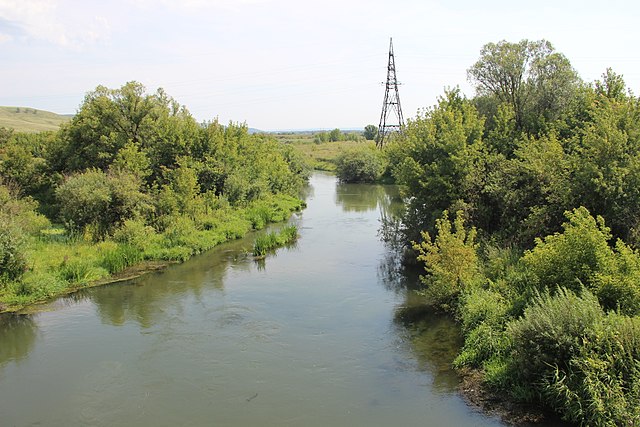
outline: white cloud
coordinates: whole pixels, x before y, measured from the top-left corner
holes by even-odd
[[[95,16],[90,7],[82,9],[82,3],[72,2],[61,0],[0,0],[0,18],[19,28],[25,37],[45,41],[66,48],[80,50],[89,45],[107,41],[110,36],[110,27],[105,17]]]

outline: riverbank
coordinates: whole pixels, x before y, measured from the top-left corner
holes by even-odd
[[[19,280],[10,281],[0,288],[0,312],[15,312],[82,289],[131,279],[147,273],[160,270],[171,264],[183,262],[222,243],[245,236],[249,232],[262,229],[268,224],[286,221],[293,212],[299,211],[306,206],[304,201],[287,195],[275,195],[252,203],[243,208],[223,209],[210,214],[204,226],[186,217],[178,217],[160,233],[143,224],[131,222],[126,225],[123,232],[104,241],[96,242],[77,236],[70,236],[61,228],[48,228],[38,235],[29,237],[25,244],[27,270]]]
[[[337,185],[334,175],[315,173],[306,200],[309,207],[290,221],[298,227],[300,237],[294,247],[279,250],[261,263],[245,253],[255,243],[254,235],[227,243],[158,274],[148,274],[130,284],[96,287],[63,299],[32,316],[0,316],[0,342],[5,343],[0,354],[0,412],[6,425],[166,424],[295,426],[371,426],[408,425],[505,427],[499,420],[470,409],[457,393],[457,383],[448,364],[442,364],[443,352],[452,355],[447,328],[429,321],[415,326],[396,318],[397,309],[411,304],[402,276],[384,274],[390,252],[376,234],[383,213],[394,209],[389,204],[398,202],[393,187],[369,185]]]
[[[483,374],[481,371],[465,368],[458,370],[461,380],[458,391],[468,404],[485,414],[499,417],[504,422],[510,425],[521,427],[527,427],[540,425],[567,426],[572,425],[560,421],[556,415],[536,405],[520,403],[514,401],[507,396],[492,390],[485,385],[483,379]]]

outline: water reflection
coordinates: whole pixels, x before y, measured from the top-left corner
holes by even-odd
[[[38,327],[30,315],[5,314],[0,316],[0,367],[11,361],[19,361],[27,356],[32,350],[38,335]]]
[[[389,185],[372,185],[354,184],[336,183],[335,203],[341,207],[346,212],[364,212],[373,210],[379,207],[381,211],[386,215],[392,215],[402,206],[397,186]]]
[[[395,187],[395,192],[385,192],[385,198],[378,199],[389,203],[380,203],[381,225],[378,232],[387,250],[382,257],[378,266],[378,278],[385,288],[403,296],[404,302],[395,309],[394,318],[397,333],[407,352],[415,358],[418,369],[429,372],[433,377],[433,388],[443,393],[456,393],[461,378],[452,370],[452,363],[463,343],[459,327],[451,317],[436,313],[426,305],[424,298],[417,291],[421,286],[419,277],[424,271],[422,267],[411,261],[415,256],[407,245],[399,217],[403,207]]]
[[[165,271],[144,276],[124,286],[117,284],[106,286],[99,289],[86,291],[85,295],[95,303],[102,322],[114,325],[121,325],[129,321],[134,321],[144,328],[149,328],[167,316],[167,307],[180,311],[185,302],[185,296],[190,296],[199,302],[204,291],[211,289],[223,291],[225,278],[230,268],[238,270],[249,270],[251,266],[247,252],[252,243],[252,237],[224,244],[215,249],[219,256],[198,256],[191,259],[188,263],[172,266]]]
[[[458,380],[449,365],[460,344],[456,326],[449,320],[425,311],[422,299],[412,290],[418,281],[393,250],[385,249],[375,234],[381,214],[392,214],[397,198],[393,187],[341,185],[338,197],[334,177],[316,175],[312,181],[316,189],[303,216],[299,249],[272,254],[258,264],[244,254],[252,245],[254,236],[222,246],[205,255],[123,285],[114,285],[88,290],[63,301],[79,300],[78,308],[71,304],[57,316],[0,317],[0,321],[12,321],[0,329],[0,369],[6,361],[31,358],[33,362],[5,369],[0,384],[0,412],[5,425],[246,425],[283,426],[350,425],[385,426],[397,423],[405,425],[496,425],[470,411],[454,393]]]
[[[458,375],[452,369],[452,364],[463,343],[459,327],[452,318],[436,313],[429,309],[415,292],[407,290],[407,304],[397,309],[394,320],[398,328],[398,332],[401,336],[418,363],[418,369],[430,372],[433,377],[433,387],[440,392],[452,393],[456,392],[460,380]]]

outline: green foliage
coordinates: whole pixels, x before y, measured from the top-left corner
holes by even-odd
[[[381,178],[386,168],[386,163],[381,151],[369,146],[365,146],[343,151],[336,159],[336,173],[340,181],[349,183],[354,182],[376,182]]]
[[[513,372],[523,384],[529,384],[534,395],[538,395],[568,421],[601,426],[632,425],[640,419],[640,367],[638,363],[640,352],[640,319],[627,317],[614,313],[605,314],[595,297],[585,290],[580,297],[567,289],[560,289],[556,295],[541,294],[526,311],[524,317],[510,324],[508,329],[513,345]]]
[[[423,241],[419,243],[414,243],[413,247],[418,253],[418,260],[424,262],[427,275],[421,277],[421,281],[426,285],[425,294],[434,306],[447,310],[454,309],[457,297],[474,282],[478,275],[478,267],[477,246],[475,242],[476,232],[473,228],[466,232],[462,212],[457,212],[453,225],[448,217],[448,212],[444,211],[442,217],[436,221],[437,235],[433,241],[428,232],[422,232]]]
[[[156,239],[156,233],[153,227],[147,225],[140,219],[129,219],[124,221],[122,225],[113,232],[113,240],[124,245],[130,246],[142,251],[149,247]]]
[[[290,225],[282,228],[278,233],[272,232],[258,236],[255,241],[253,251],[253,255],[257,257],[264,257],[268,252],[273,250],[278,247],[292,243],[298,238],[298,228],[294,225]]]
[[[617,425],[635,425],[640,419],[640,368],[638,364],[640,353],[640,319],[621,316],[611,312],[597,327],[596,339],[584,343],[580,356],[573,359],[570,364],[570,376],[557,369],[545,392],[545,396],[567,420],[592,425],[612,426]]]
[[[102,266],[111,274],[117,273],[128,267],[136,264],[143,260],[143,253],[137,248],[134,246],[125,244],[123,245],[119,245],[114,249],[107,252],[103,255]]]
[[[10,286],[12,288],[11,297],[5,302],[13,303],[17,305],[34,301],[41,301],[63,293],[68,289],[69,282],[54,272],[37,271],[28,271],[21,280],[11,283]]]
[[[464,200],[467,207],[473,210],[480,195],[479,188],[484,180],[483,165],[480,156],[482,145],[483,122],[470,102],[462,97],[458,89],[446,92],[436,108],[426,111],[407,124],[406,137],[391,150],[392,154],[391,162],[396,181],[404,187],[409,198],[405,220],[409,230],[433,230],[433,224],[443,211],[452,208],[457,201]],[[416,240],[419,236],[412,234],[409,238]]]
[[[594,219],[583,206],[567,214],[568,221],[563,225],[563,233],[557,233],[536,241],[536,246],[533,250],[526,252],[522,260],[525,265],[537,278],[536,286],[540,289],[562,287],[579,292],[583,285],[592,290],[595,276],[597,272],[606,270],[613,254],[607,243],[611,236],[609,229],[605,226],[603,218]]]
[[[556,368],[567,370],[570,360],[579,354],[583,342],[595,338],[595,325],[603,319],[605,315],[595,296],[584,289],[581,296],[565,288],[559,288],[554,296],[547,292],[539,295],[525,311],[524,316],[509,325],[508,332],[513,342],[513,357],[514,371],[524,383],[539,383],[542,378],[549,377]]]
[[[17,280],[23,275],[27,268],[26,258],[24,252],[24,240],[17,228],[6,219],[0,217],[0,286],[3,282]]]
[[[518,43],[510,43],[504,40],[497,43],[489,43],[483,46],[480,59],[468,70],[469,79],[474,82],[479,95],[491,95],[501,103],[508,103],[514,112],[515,124],[518,130],[536,132],[549,121],[557,120],[576,89],[579,80],[569,61],[561,54],[555,51],[552,45],[546,40],[535,41],[523,40]]]
[[[586,425],[636,425],[639,421],[640,367],[637,351],[640,304],[640,216],[640,100],[625,88],[624,79],[609,69],[594,85],[582,84],[566,58],[545,41],[532,42],[525,40],[518,43],[501,42],[484,45],[479,60],[467,71],[478,92],[474,100],[463,99],[457,90],[447,91],[435,107],[425,110],[408,122],[405,134],[383,150],[408,203],[401,222],[408,241],[416,240],[422,230],[424,242],[414,246],[428,273],[423,279],[429,303],[454,311],[465,333],[465,344],[454,364],[482,370],[486,384],[515,398],[542,403],[571,421]],[[458,210],[482,237],[479,258],[472,238],[470,243],[441,213]]]
[[[342,132],[337,128],[336,128],[329,132],[328,140],[331,141],[338,141],[342,139]]]
[[[361,141],[366,138],[360,134],[356,132],[343,133],[340,129],[336,128],[328,132],[324,131],[318,133],[314,135],[314,142],[318,144],[330,142],[347,141]],[[377,135],[377,127],[375,131]]]
[[[63,261],[58,270],[58,273],[61,279],[66,281],[73,285],[84,285],[101,278],[106,275],[103,269],[96,266],[92,260],[84,259],[76,259],[68,261]]]
[[[122,175],[107,174],[97,169],[90,169],[85,172],[71,176],[57,189],[56,194],[60,208],[60,215],[70,229],[79,232],[93,232],[93,238],[97,240],[102,239],[125,220],[133,218],[149,209],[148,197],[140,191],[140,184],[135,176],[126,174]]]
[[[88,93],[77,114],[56,133],[26,135],[0,130],[0,178],[12,187],[0,186],[0,223],[6,219],[8,230],[17,230],[6,234],[5,251],[8,259],[20,260],[16,267],[7,265],[4,283],[0,289],[0,303],[17,307],[83,286],[144,259],[182,261],[227,240],[241,237],[253,228],[263,228],[269,222],[286,220],[291,212],[303,208],[303,203],[296,197],[309,176],[305,162],[297,152],[266,135],[250,135],[245,124],[220,125],[217,120],[198,124],[188,111],[160,89],[150,94],[140,83],[130,82],[117,89],[99,87]],[[36,209],[65,224],[66,231],[55,234],[39,232],[50,224]],[[32,282],[42,276],[42,285]]]
[[[378,135],[378,127],[374,125],[370,124],[370,125],[365,126],[364,130],[363,135],[366,140],[370,140],[372,141],[376,139]]]

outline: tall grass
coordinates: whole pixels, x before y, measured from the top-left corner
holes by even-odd
[[[272,232],[258,236],[254,244],[253,255],[257,257],[263,257],[270,251],[274,249],[294,242],[298,236],[298,230],[295,225],[291,225],[282,228],[278,233]]]

